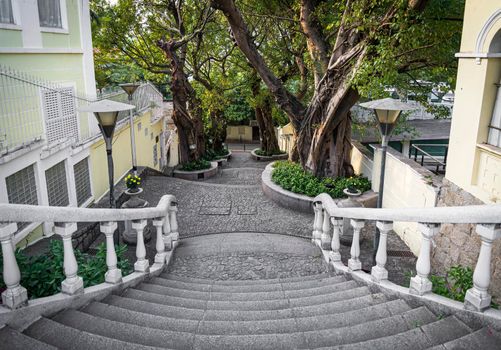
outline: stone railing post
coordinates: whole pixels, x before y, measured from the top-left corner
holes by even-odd
[[[20,285],[21,275],[15,256],[15,252],[13,246],[13,235],[17,230],[17,223],[0,223],[0,238],[2,250],[3,262],[3,278],[7,289],[2,292],[2,303],[12,310],[27,304],[28,300],[27,290]]]
[[[137,260],[134,265],[134,271],[139,272],[145,273],[149,272],[149,261],[146,257],[146,251],[144,241],[144,229],[148,220],[142,219],[140,220],[132,220],[132,229],[136,231],[137,237],[136,254]]]
[[[348,261],[348,266],[351,271],[361,270],[361,261],[359,260],[360,252],[360,246],[359,242],[360,238],[360,233],[365,224],[365,220],[358,220],[352,219],[350,222],[353,228],[353,239],[350,252],[351,257]]]
[[[166,257],[167,253],[165,251],[166,242],[165,241],[166,238],[170,240],[172,238],[163,236],[163,232],[164,218],[160,217],[161,218],[157,218],[153,219],[153,224],[156,228],[156,249],[157,253],[156,253],[154,262],[163,265],[165,264]]]
[[[73,295],[83,292],[83,279],[77,275],[78,271],[78,265],[76,260],[72,243],[72,235],[77,229],[77,223],[65,223],[55,222],[54,232],[62,237],[64,253],[64,272],[66,279],[61,284],[61,292],[66,294]]]
[[[315,212],[315,216],[313,229],[312,238],[312,242],[318,244],[321,237],[322,232],[323,220],[323,211],[322,204],[320,203],[314,203],[313,207]]]
[[[428,277],[430,273],[431,269],[430,257],[431,253],[431,240],[438,232],[441,224],[436,224],[418,223],[418,228],[422,235],[422,241],[419,255],[417,260],[416,267],[417,275],[410,279],[410,293],[420,295],[422,295],[432,290],[432,284]]]
[[[327,211],[325,209],[324,211],[322,227],[321,235],[320,239],[321,247],[324,250],[330,250],[331,248],[330,226],[330,217]]]
[[[117,222],[105,222],[100,224],[100,231],[105,234],[106,240],[106,264],[108,269],[105,275],[105,282],[115,284],[122,282],[122,274],[121,270],[117,266],[118,262],[113,239],[113,235],[117,228]]]
[[[491,297],[487,291],[490,284],[491,274],[491,263],[492,243],[497,239],[501,237],[501,224],[478,224],[476,230],[481,239],[481,245],[479,255],[473,276],[473,287],[466,292],[464,304],[466,309],[478,311],[483,311],[491,306]]]
[[[331,221],[333,225],[333,229],[331,245],[330,260],[332,262],[340,262],[341,260],[340,247],[340,238],[341,228],[343,224],[343,218],[331,217]]]
[[[379,282],[388,279],[388,272],[385,267],[387,259],[387,238],[388,232],[392,230],[393,226],[393,222],[377,221],[376,226],[379,229],[380,233],[379,243],[376,255],[376,266],[372,266],[371,274],[374,281]]]
[[[170,227],[171,233],[170,235],[172,239],[173,244],[177,244],[178,239],[179,241],[179,236],[177,218],[177,212],[178,210],[177,205],[172,205],[170,209],[169,210]]]

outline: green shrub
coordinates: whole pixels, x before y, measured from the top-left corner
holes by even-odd
[[[282,155],[286,153],[286,152],[280,150],[276,151],[272,151],[270,152],[264,151],[260,149],[256,150],[255,149],[255,154],[259,156],[265,156],[269,157],[275,155]]]
[[[221,158],[225,157],[229,154],[229,150],[226,148],[220,150],[207,149],[206,152],[206,153],[203,157],[204,160],[209,161],[217,160]]]
[[[60,292],[61,283],[65,278],[63,267],[64,258],[63,245],[61,240],[51,240],[49,244],[49,251],[45,254],[31,257],[26,255],[22,250],[17,249],[15,254],[21,274],[21,285],[27,289],[30,298],[38,298],[53,295]],[[104,242],[97,247],[97,252],[95,256],[90,255],[83,253],[79,250],[75,249],[75,255],[78,265],[78,275],[82,277],[84,282],[84,287],[88,287],[104,282],[104,276],[107,270],[106,261],[106,248]],[[131,264],[124,256],[127,246],[124,245],[120,246],[116,246],[116,250],[118,262],[117,267],[122,270],[122,276],[129,275],[132,271]],[[6,288],[2,275],[0,277],[0,289]],[[3,257],[0,257],[0,262],[3,266]]]
[[[286,161],[278,161],[274,163],[274,168],[272,172],[272,181],[286,190],[312,197],[316,196],[321,193],[327,193],[334,198],[342,198],[347,196],[343,192],[344,189],[350,187],[365,192],[371,188],[371,183],[367,178],[358,176],[347,178],[339,177],[335,179],[329,178],[318,178],[308,172],[303,170],[299,164]]]
[[[211,165],[210,161],[204,159],[200,159],[198,160],[183,164],[180,170],[185,171],[195,171],[207,169],[211,167]]]

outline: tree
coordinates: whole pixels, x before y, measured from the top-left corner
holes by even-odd
[[[298,9],[300,30],[305,35],[310,59],[310,66],[314,76],[314,93],[306,106],[283,83],[273,72],[259,51],[245,19],[233,0],[212,0],[212,6],[224,14],[228,22],[237,45],[274,96],[277,103],[288,116],[297,134],[298,157],[302,165],[318,176],[326,174],[328,169],[333,177],[348,174],[353,170],[350,165],[351,133],[350,110],[363,93],[366,97],[377,95],[373,89],[382,90],[386,83],[396,83],[405,74],[424,75],[445,74],[453,59],[453,53],[458,47],[460,30],[455,31],[450,27],[459,26],[460,22],[453,21],[449,23],[445,17],[461,17],[463,1],[443,0],[349,0],[343,1],[302,0],[291,4]],[[292,7],[286,0],[275,1]]]

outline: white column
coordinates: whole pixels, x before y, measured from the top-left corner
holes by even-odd
[[[3,278],[7,288],[2,294],[2,303],[12,310],[27,304],[28,300],[27,290],[20,285],[21,275],[15,256],[13,244],[13,235],[17,230],[17,223],[0,223],[0,238],[2,250],[3,262]]]
[[[167,254],[165,251],[165,243],[163,234],[163,230],[164,218],[155,218],[153,221],[153,225],[155,226],[156,230],[156,250],[157,252],[155,256],[155,263],[163,265],[165,264]]]
[[[330,227],[330,217],[327,211],[327,210],[324,209],[321,237],[320,236],[321,248],[324,250],[330,250],[331,248]]]
[[[320,241],[322,232],[323,222],[323,208],[321,203],[315,203],[314,205],[314,209],[316,209],[313,234],[312,238],[312,242],[317,243],[315,244],[320,245]]]
[[[319,213],[320,209],[319,208],[318,203],[313,203],[314,217],[313,227],[312,236],[312,242],[314,242],[316,238],[317,234],[318,223],[319,217]]]
[[[341,260],[341,255],[339,250],[340,248],[340,236],[341,230],[343,223],[343,218],[339,218],[333,217],[332,216],[331,221],[333,225],[333,230],[331,246],[330,259],[331,262],[340,262]]]
[[[351,271],[361,270],[361,263],[359,259],[360,253],[360,246],[359,242],[361,229],[365,226],[365,220],[358,220],[352,219],[350,222],[353,228],[353,237],[352,244],[350,252],[351,257],[348,261],[348,266]]]
[[[376,226],[379,229],[380,235],[378,248],[376,256],[376,266],[373,266],[371,272],[372,277],[375,282],[379,282],[388,279],[388,272],[385,267],[387,259],[387,238],[388,232],[392,230],[393,226],[393,222],[377,221]]]
[[[417,260],[416,267],[417,275],[410,280],[410,293],[420,295],[422,295],[432,290],[432,284],[428,277],[431,270],[430,253],[431,255],[431,238],[437,234],[441,225],[435,224],[418,223],[418,228],[422,235],[422,242],[419,255]]]
[[[478,224],[476,230],[482,240],[479,255],[473,276],[473,287],[466,292],[464,305],[466,309],[478,311],[483,311],[491,306],[491,296],[487,291],[490,284],[491,274],[491,263],[492,243],[497,239],[501,237],[501,224]]]
[[[141,272],[145,273],[149,272],[149,261],[146,257],[146,251],[144,243],[144,236],[143,232],[146,225],[147,221],[143,219],[144,220],[132,220],[132,229],[136,231],[137,237],[136,254],[137,260],[133,267],[136,272]]]
[[[117,228],[117,222],[105,222],[100,224],[100,231],[105,234],[106,238],[106,262],[108,270],[105,274],[105,282],[115,284],[122,282],[122,273],[120,269],[118,269],[117,264],[118,262],[113,239],[113,235]]]
[[[83,292],[83,279],[77,275],[78,271],[78,267],[72,244],[72,235],[77,229],[77,223],[55,223],[54,232],[63,238],[64,260],[64,271],[66,278],[61,285],[61,292],[66,294],[73,295]]]
[[[177,218],[177,212],[178,210],[177,205],[172,205],[169,211],[169,216],[171,235],[173,243],[173,244],[177,244],[177,242],[179,239],[178,227]]]

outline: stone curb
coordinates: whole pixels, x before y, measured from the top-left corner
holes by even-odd
[[[257,155],[255,152],[260,149],[258,148],[257,148],[251,151],[251,158],[256,161],[267,161],[284,160],[288,159],[288,154],[286,153],[277,155],[267,156],[263,156]]]
[[[213,161],[212,163],[211,161],[211,167],[208,169],[201,170],[197,171],[190,171],[174,170],[173,175],[174,177],[192,181],[195,181],[207,179],[216,175],[217,173],[218,166],[218,162],[217,161]]]
[[[268,198],[281,206],[289,209],[306,213],[313,213],[313,209],[312,205],[314,198],[288,191],[276,184],[272,182],[271,176],[273,168],[273,163],[270,163],[265,169],[262,174],[262,188],[263,192]]]

